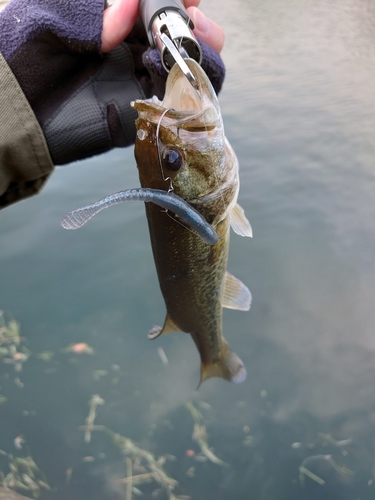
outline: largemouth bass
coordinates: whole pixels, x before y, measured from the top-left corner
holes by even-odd
[[[145,204],[154,258],[160,285],[167,309],[166,318],[163,327],[155,327],[149,332],[149,339],[174,331],[181,331],[191,334],[200,354],[201,362],[201,372],[200,383],[211,377],[220,377],[237,383],[246,379],[246,370],[242,361],[229,347],[222,334],[222,307],[248,311],[251,301],[251,294],[244,284],[226,271],[228,257],[230,226],[241,236],[252,236],[251,227],[237,201],[239,186],[238,163],[236,156],[225,136],[218,100],[209,80],[200,66],[192,60],[186,60],[198,84],[198,91],[191,86],[176,63],[169,73],[163,103],[155,99],[134,102],[133,106],[138,112],[135,155],[142,187],[173,192],[197,210],[212,226],[219,238],[215,245],[208,244],[175,215],[164,211],[152,203]]]

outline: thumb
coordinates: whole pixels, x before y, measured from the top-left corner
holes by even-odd
[[[116,0],[116,2],[111,6],[104,10],[103,17],[102,44],[102,52],[108,52],[116,47],[124,40],[131,30],[138,16],[138,8],[139,0]]]

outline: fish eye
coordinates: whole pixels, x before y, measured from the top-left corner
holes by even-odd
[[[182,152],[178,149],[174,147],[165,147],[162,153],[162,163],[164,168],[168,170],[176,172],[180,169],[183,163],[183,157]]]

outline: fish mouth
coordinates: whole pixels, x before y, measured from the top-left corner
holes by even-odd
[[[200,65],[195,61],[187,58],[186,63],[193,75],[197,84],[197,89],[192,86],[177,64],[173,66],[167,78],[165,96],[162,105],[164,109],[173,109],[177,111],[188,111],[193,113],[201,111],[206,108],[217,104],[218,109],[217,97],[214,90],[206,74]]]
[[[150,121],[157,124],[163,115],[163,125],[168,127],[168,125],[183,129],[190,131],[209,131],[221,124],[221,117],[219,105],[216,94],[205,72],[197,62],[191,59],[187,59],[186,62],[195,78],[198,88],[196,89],[192,86],[177,64],[173,66],[167,78],[165,96],[162,102],[155,95],[151,99],[143,100],[138,100],[130,104],[138,111],[140,117],[146,118]]]

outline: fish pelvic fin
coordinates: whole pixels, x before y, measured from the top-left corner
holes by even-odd
[[[201,376],[198,389],[202,383],[209,378],[214,377],[219,377],[232,382],[239,383],[245,381],[247,373],[244,365],[242,361],[229,347],[226,341],[224,339],[224,344],[220,352],[219,358],[216,362],[208,364],[204,363],[201,364]]]
[[[248,311],[250,309],[252,298],[250,290],[242,282],[227,271],[226,270],[223,280],[223,289],[221,299],[221,305],[226,308],[244,311]]]
[[[180,330],[178,326],[175,324],[171,318],[168,313],[167,313],[163,327],[158,326],[156,325],[152,327],[148,334],[148,338],[150,339],[154,339],[162,335]]]
[[[230,222],[231,226],[235,233],[241,236],[246,237],[253,237],[252,229],[250,223],[246,217],[243,209],[237,202],[232,209],[230,213]]]

